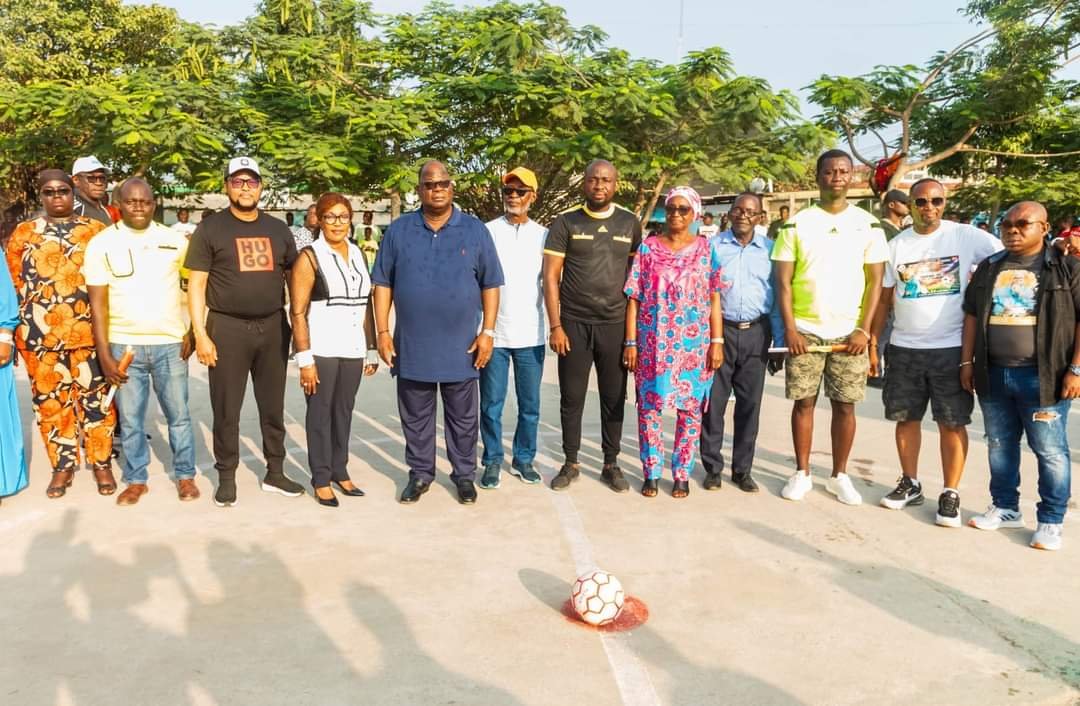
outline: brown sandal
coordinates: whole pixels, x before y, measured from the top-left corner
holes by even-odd
[[[52,481],[48,487],[46,493],[48,498],[55,499],[63,497],[66,493],[66,491],[72,484],[73,476],[72,472],[61,472],[53,472]],[[54,485],[58,476],[63,476],[67,476],[64,483],[60,485]]]
[[[117,485],[112,470],[111,466],[102,468],[94,468],[92,472],[96,483],[99,495],[106,496],[111,496],[117,491]],[[102,481],[101,474],[108,474],[105,482]]]

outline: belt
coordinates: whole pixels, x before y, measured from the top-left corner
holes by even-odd
[[[739,330],[746,330],[757,324],[764,322],[769,317],[765,316],[762,316],[754,320],[741,322],[737,321],[725,320],[723,322],[725,326],[731,326]]]

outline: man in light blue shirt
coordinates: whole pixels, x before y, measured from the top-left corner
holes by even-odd
[[[736,198],[730,211],[731,227],[710,238],[710,246],[718,253],[723,275],[722,306],[724,322],[724,364],[715,374],[708,408],[704,414],[700,446],[701,456],[706,472],[704,486],[707,491],[720,489],[724,461],[722,450],[726,406],[731,392],[735,395],[732,480],[744,492],[758,492],[758,486],[751,476],[765,376],[769,360],[769,344],[783,345],[783,326],[775,303],[771,258],[772,241],[755,231],[755,226],[764,209],[760,196],[744,192]]]

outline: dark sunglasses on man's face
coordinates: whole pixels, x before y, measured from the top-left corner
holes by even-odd
[[[1041,225],[1044,221],[1031,221],[1024,219],[1019,219],[1014,221],[1004,220],[1000,222],[1000,228],[1002,232],[1010,230],[1014,227],[1022,231],[1033,225]]]
[[[443,190],[449,189],[452,183],[452,180],[438,180],[436,181],[426,181],[422,182],[423,188],[428,191]]]
[[[507,186],[502,187],[502,194],[505,196],[515,195],[522,198],[528,195],[532,190],[528,188],[519,188]]]
[[[917,208],[924,208],[928,205],[932,205],[935,207],[942,207],[945,203],[945,199],[942,197],[934,197],[930,199],[924,198],[917,198],[913,200]]]
[[[72,189],[64,187],[56,189],[46,188],[41,190],[41,195],[46,198],[68,197],[72,193]]]
[[[245,186],[252,190],[253,190],[259,187],[261,183],[261,179],[255,178],[235,177],[228,180],[231,187],[235,189],[243,189]]]
[[[689,206],[666,206],[665,209],[666,213],[674,215],[675,214],[684,217],[688,216],[694,210]]]
[[[84,178],[87,182],[97,184],[106,184],[108,180],[105,175],[84,175],[83,179]]]

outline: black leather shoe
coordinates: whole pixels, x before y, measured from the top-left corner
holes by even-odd
[[[334,483],[338,488],[340,492],[344,495],[354,497],[361,497],[365,496],[365,492],[357,487],[355,485],[351,490],[344,488],[340,483],[334,482]]]
[[[717,473],[707,472],[704,479],[703,486],[706,491],[719,490],[722,484],[721,474]]]
[[[336,496],[332,496],[332,497],[328,499],[324,499],[320,497],[316,494],[315,496],[318,503],[323,506],[330,507],[339,507],[339,501]]]
[[[759,487],[748,472],[747,474],[733,474],[732,481],[738,488],[744,492],[751,493],[759,492]]]
[[[399,502],[403,504],[409,504],[416,503],[424,493],[428,491],[430,483],[414,479],[410,479],[400,497]]]
[[[658,479],[653,479],[649,478],[644,480],[641,489],[641,494],[646,497],[655,497],[658,493],[658,487],[659,483]]]
[[[477,492],[474,484],[472,480],[460,480],[455,482],[456,487],[459,500],[462,504],[475,504],[477,497]]]

